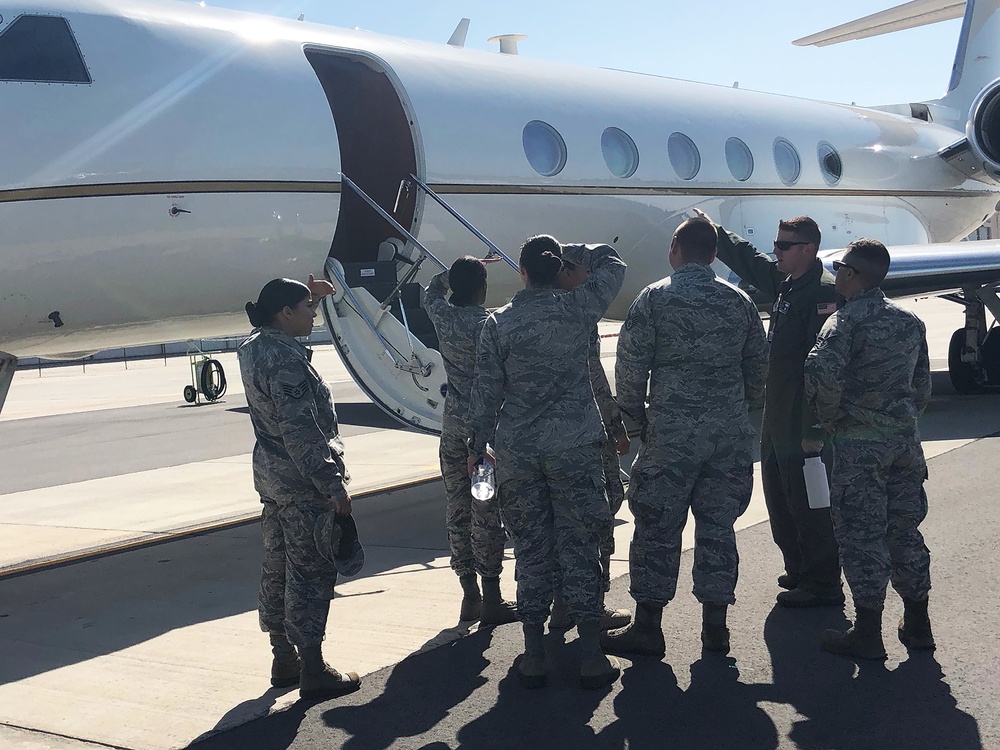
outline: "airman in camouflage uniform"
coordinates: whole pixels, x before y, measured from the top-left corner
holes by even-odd
[[[929,553],[918,527],[928,511],[923,485],[927,470],[918,432],[918,418],[930,400],[931,386],[925,327],[920,319],[886,299],[879,286],[889,267],[889,254],[880,242],[860,239],[851,244],[841,261],[835,261],[837,288],[849,301],[823,327],[805,365],[805,396],[813,403],[822,425],[833,435],[834,454],[831,489],[831,508],[845,576],[853,595],[857,617],[853,628],[846,632],[826,631],[823,646],[832,652],[868,658],[885,658],[880,625],[887,585],[889,581],[904,600],[904,617],[899,626],[899,639],[910,649],[932,649],[934,645],[926,606],[930,588]]]
[[[638,604],[633,626],[607,635],[601,642],[608,651],[662,656],[665,649],[660,622],[663,607],[674,598],[681,555],[681,536],[690,508],[695,520],[694,594],[703,605],[703,646],[710,651],[729,651],[729,634],[725,624],[727,606],[734,603],[739,561],[733,524],[749,505],[752,489],[752,442],[755,433],[748,412],[762,401],[767,358],[765,334],[755,306],[744,292],[717,278],[710,265],[716,254],[716,230],[710,222],[701,218],[685,221],[673,235],[669,258],[674,274],[644,289],[630,308],[619,337],[616,371],[619,407],[643,426],[643,445],[632,469],[630,507],[636,520],[630,555],[630,593]]]
[[[467,468],[467,415],[476,361],[476,349],[483,324],[488,314],[483,305],[486,289],[486,269],[481,260],[467,256],[456,261],[452,268],[435,276],[423,291],[421,303],[435,327],[448,380],[439,453],[443,481],[448,499],[446,522],[451,555],[451,567],[459,577],[464,593],[460,615],[461,620],[480,620],[483,625],[497,625],[517,620],[515,606],[501,598],[499,577],[502,570],[505,536],[501,525],[498,499],[485,502],[473,500]],[[456,288],[450,302],[447,298],[450,274],[455,276]],[[483,592],[478,588],[477,571],[483,580]]]
[[[327,697],[357,690],[361,680],[353,672],[342,675],[326,665],[320,652],[337,575],[333,565],[322,558],[313,538],[317,518],[331,510],[350,513],[350,498],[344,487],[350,479],[343,460],[344,451],[330,390],[310,362],[310,352],[293,337],[309,335],[316,307],[305,285],[288,280],[276,280],[263,287],[259,301],[246,306],[255,329],[238,349],[240,369],[256,440],[252,463],[255,489],[261,497],[264,557],[259,598],[259,617],[262,630],[269,633],[275,658],[271,681],[283,687],[299,683],[302,697]],[[297,646],[301,662],[301,673],[297,675],[299,663],[290,644]]]
[[[486,320],[481,338],[469,417],[471,463],[480,459],[488,442],[494,446],[504,519],[514,538],[518,592],[518,612],[525,633],[525,654],[518,667],[523,684],[538,687],[547,679],[541,638],[553,595],[552,559],[555,555],[562,572],[563,595],[578,628],[584,658],[580,680],[585,687],[599,687],[617,679],[618,667],[601,654],[598,637],[604,606],[599,547],[602,532],[610,522],[599,448],[606,436],[589,379],[588,358],[592,330],[623,284],[625,265],[609,245],[588,247],[589,279],[569,293],[552,288],[561,266],[561,247],[552,237],[540,236],[525,242],[519,260],[526,287]]]
[[[619,456],[628,452],[630,441],[601,360],[601,348],[599,331],[596,324],[592,330],[588,363],[591,385],[608,438],[600,448],[606,493],[611,511],[611,522],[602,534],[601,549],[601,562],[605,592],[610,590],[610,562],[615,550],[614,519],[624,500],[625,490],[622,482]],[[558,279],[559,286],[565,291],[570,291],[586,280],[589,275],[582,252],[586,252],[586,246],[565,247],[562,258],[563,266]],[[550,629],[568,629],[574,625],[561,593],[561,586],[557,584],[549,624]],[[606,607],[601,626],[603,630],[623,627],[631,621],[630,612]],[[558,581],[558,564],[555,569]]]

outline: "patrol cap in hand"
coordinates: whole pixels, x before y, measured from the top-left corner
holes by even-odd
[[[364,550],[359,540],[357,525],[352,516],[337,515],[335,511],[330,511],[319,516],[314,527],[314,541],[321,556],[333,565],[340,574],[347,576],[357,575],[362,569],[365,559]]]

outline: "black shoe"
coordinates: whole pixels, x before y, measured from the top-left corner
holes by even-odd
[[[799,576],[786,573],[779,576],[777,580],[777,585],[781,588],[787,590],[793,590],[799,587]]]
[[[842,607],[845,602],[845,595],[841,592],[826,594],[819,594],[804,588],[796,588],[789,591],[780,592],[776,597],[777,604],[790,608],[809,608],[830,606],[835,607]]]

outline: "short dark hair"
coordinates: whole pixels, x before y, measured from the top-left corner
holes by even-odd
[[[450,300],[452,304],[462,307],[471,305],[475,302],[478,294],[487,282],[487,272],[485,264],[478,258],[466,255],[459,258],[453,263],[448,272],[448,280],[451,291]]]
[[[798,216],[793,218],[779,221],[779,230],[794,232],[798,237],[807,242],[815,244],[818,250],[821,242],[821,232],[816,222],[811,218],[807,216]]]
[[[528,239],[522,246],[519,259],[520,266],[525,270],[532,285],[542,287],[551,286],[554,282],[562,265],[561,257],[562,247],[554,237],[547,235],[537,235]]]
[[[250,322],[255,328],[271,324],[277,314],[286,307],[295,308],[302,300],[310,297],[311,293],[308,287],[300,281],[283,278],[277,278],[268,282],[260,291],[257,302],[246,302],[245,309]]]
[[[717,230],[711,222],[701,216],[685,220],[677,229],[673,235],[683,261],[703,265],[708,265],[713,261],[717,250],[718,237]]]
[[[891,262],[890,254],[885,246],[880,241],[868,238],[859,238],[848,245],[845,255],[850,254],[849,265],[856,269],[865,288],[870,289],[879,286],[886,276]]]

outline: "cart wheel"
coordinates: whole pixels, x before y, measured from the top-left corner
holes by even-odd
[[[184,386],[183,394],[184,400],[188,403],[195,403],[197,396],[197,391],[195,387],[191,385]]]

